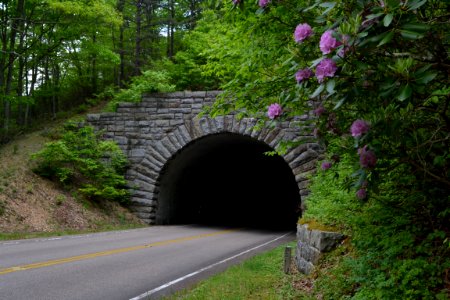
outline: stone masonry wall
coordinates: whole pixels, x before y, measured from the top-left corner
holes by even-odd
[[[308,115],[296,117],[288,121],[278,122],[274,126],[267,126],[259,130],[253,128],[257,120],[252,118],[245,118],[239,119],[233,114],[218,117],[214,119],[207,117],[198,117],[202,107],[213,103],[220,91],[200,92],[178,92],[166,94],[159,94],[145,95],[140,103],[120,103],[116,113],[89,114],[86,120],[97,130],[103,130],[104,138],[116,141],[129,158],[131,165],[126,175],[132,195],[132,204],[131,208],[137,216],[149,224],[154,224],[158,199],[159,175],[165,164],[188,144],[199,138],[212,134],[227,132],[241,134],[263,142],[274,148],[284,139],[293,141],[311,139],[311,128],[305,125],[305,121],[309,119]],[[307,175],[315,170],[316,164],[322,153],[322,149],[317,143],[309,141],[289,151],[283,157],[290,167],[297,182],[302,200],[309,192]]]

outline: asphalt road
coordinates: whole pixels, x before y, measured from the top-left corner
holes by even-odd
[[[147,228],[132,230],[62,237],[0,242],[0,300],[19,300],[26,299],[35,300],[106,299],[110,300],[145,299],[156,299],[192,284],[260,252],[273,248],[278,245],[294,239],[294,233],[220,228],[211,228],[196,226],[156,226]]]

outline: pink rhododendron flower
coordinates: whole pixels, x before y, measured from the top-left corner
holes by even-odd
[[[319,47],[323,54],[327,54],[331,52],[334,49],[341,45],[341,43],[334,38],[333,35],[334,31],[333,30],[329,30],[325,32],[324,32],[321,37]]]
[[[296,72],[295,77],[298,83],[299,83],[305,79],[308,79],[315,75],[314,74],[309,68],[304,68],[306,69],[301,69]]]
[[[317,79],[318,79],[319,83],[323,82],[324,78],[327,77],[333,77],[337,69],[337,65],[336,64],[333,60],[328,58],[325,58],[317,65],[315,74]]]
[[[240,2],[240,0],[232,0],[232,1],[234,5],[238,5]]]
[[[358,153],[360,156],[360,163],[361,167],[366,168],[371,168],[375,167],[377,160],[375,153],[372,151],[367,149],[367,145],[363,146],[365,147],[359,149],[358,152]]]
[[[321,166],[322,170],[327,170],[331,168],[332,167],[332,163],[330,162],[323,162]]]
[[[359,137],[368,132],[370,128],[369,124],[366,121],[359,119],[353,122],[351,126],[350,131],[353,137]]]
[[[272,119],[273,119],[281,115],[282,113],[282,109],[280,105],[281,104],[275,103],[273,104],[271,104],[268,108],[268,113],[267,113],[269,118]]]
[[[307,38],[313,34],[312,28],[308,23],[298,24],[295,30],[294,35],[295,42],[300,43]]]
[[[314,110],[313,113],[317,116],[321,116],[322,114],[326,112],[326,109],[322,106],[320,106]]]
[[[362,200],[363,198],[364,200],[367,196],[367,194],[366,190],[362,188],[363,189],[359,189],[356,193],[357,198]]]
[[[259,5],[260,7],[264,7],[271,1],[269,0],[259,0]]]

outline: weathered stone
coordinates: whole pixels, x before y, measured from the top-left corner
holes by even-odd
[[[317,249],[307,244],[300,241],[297,242],[297,246],[298,252],[297,250],[298,255],[307,261],[312,263],[313,264],[317,264],[321,256],[321,252]]]
[[[89,114],[86,116],[86,120],[89,122],[95,122],[100,120],[101,116],[100,114]]]
[[[131,197],[131,198],[130,202],[135,206],[153,206],[155,205],[155,201],[153,200],[143,198],[135,197]]]
[[[138,206],[130,205],[129,207],[132,212],[143,213],[151,213],[155,211],[155,208],[150,206]]]
[[[310,273],[314,265],[318,263],[322,253],[327,252],[337,247],[339,243],[345,236],[339,233],[326,231],[314,230],[310,230],[308,224],[298,224],[297,229],[297,245],[296,254],[297,266],[300,271],[306,274]],[[303,202],[301,206],[305,206]]]
[[[305,274],[309,275],[314,269],[314,265],[310,262],[306,261],[306,260],[299,256],[296,256],[296,262],[298,270],[304,274]],[[298,249],[297,250],[298,252]]]
[[[315,141],[311,140],[312,127],[303,116],[281,121],[265,121],[265,126],[255,129],[258,120],[253,118],[236,119],[237,111],[212,119],[207,116],[199,117],[198,115],[205,106],[212,105],[220,91],[207,91],[191,92],[187,91],[164,94],[144,94],[141,103],[119,103],[117,113],[111,113],[91,114],[87,116],[87,122],[94,126],[96,130],[105,130],[104,138],[116,141],[128,156],[130,166],[126,174],[132,196],[133,208],[145,222],[150,224],[155,221],[156,209],[158,205],[159,181],[167,163],[175,153],[180,152],[198,138],[202,138],[207,135],[227,132],[251,137],[274,148],[283,140],[298,141],[304,141],[305,145],[295,147],[282,157],[291,167],[299,188],[299,192],[304,207],[303,198],[309,193],[306,173],[315,170],[317,160],[321,157],[323,150]],[[155,211],[148,209],[134,209],[139,206],[146,207],[155,207]],[[313,253],[309,248],[302,248],[303,252]]]

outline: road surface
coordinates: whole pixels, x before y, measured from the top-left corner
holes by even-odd
[[[153,299],[172,293],[212,274],[222,271],[231,264],[235,264],[259,252],[273,248],[278,245],[294,239],[294,233],[205,227],[192,226],[156,226],[140,229],[92,234],[14,241],[0,241],[0,300],[19,300],[26,299],[35,300],[106,299],[110,300]]]

